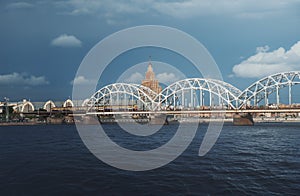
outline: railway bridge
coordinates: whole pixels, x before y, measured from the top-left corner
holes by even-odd
[[[299,93],[295,87],[300,81],[300,71],[290,71],[271,75],[261,79],[252,84],[243,91],[226,82],[218,80],[206,78],[189,78],[175,82],[163,89],[160,93],[156,93],[149,88],[138,84],[118,83],[111,84],[103,87],[96,92],[85,102],[87,109],[86,115],[132,115],[137,114],[141,115],[166,114],[205,117],[210,117],[217,114],[226,116],[232,119],[233,114],[251,113],[255,117],[259,116],[276,117],[284,117],[288,116],[299,117],[300,111],[300,105],[295,103],[299,97]]]

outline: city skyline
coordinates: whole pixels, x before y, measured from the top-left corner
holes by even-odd
[[[266,1],[254,4],[249,1],[241,1],[237,2],[229,1],[208,2],[202,1],[177,1],[171,2],[150,0],[143,3],[118,1],[72,1],[36,1],[1,1],[0,18],[1,27],[0,38],[1,43],[0,50],[1,68],[0,77],[1,101],[5,96],[16,100],[28,99],[40,101],[45,101],[50,98],[56,100],[64,100],[71,96],[72,86],[76,71],[83,58],[94,45],[107,36],[122,29],[139,25],[152,24],[169,26],[186,32],[202,43],[212,55],[219,67],[225,81],[243,89],[264,76],[283,71],[300,70],[300,60],[299,25],[300,19],[298,11],[299,1],[286,1],[282,2]],[[172,52],[155,48],[144,48],[127,52],[111,62],[104,77],[99,80],[99,87],[115,82],[123,72],[132,66],[148,61],[148,56],[151,55],[153,61],[164,62],[182,71],[182,65],[187,67],[184,71],[185,77],[200,77],[199,73],[195,73],[191,64],[187,60]],[[173,81],[178,79],[178,74],[157,69],[156,74]],[[76,82],[89,83],[89,78],[75,78]],[[122,67],[116,71],[115,67]],[[138,76],[134,71],[132,75]]]

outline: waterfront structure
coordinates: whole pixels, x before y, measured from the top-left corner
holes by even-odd
[[[44,104],[43,109],[47,111],[48,112],[50,112],[52,109],[53,108],[57,107],[56,106],[54,102],[50,100],[48,101]]]
[[[3,108],[7,105],[8,107],[12,108],[12,111],[16,113],[32,113],[38,110],[42,111],[43,110],[49,112],[53,110],[58,110],[74,108],[75,106],[72,100],[68,99],[66,101],[60,102],[62,101],[55,102],[51,100],[49,100],[45,102],[34,102],[24,99],[20,102],[0,102],[0,114],[4,112]],[[79,100],[78,99],[77,103],[81,103],[83,101]]]
[[[63,103],[63,107],[66,108],[70,107],[74,107],[74,104],[72,100],[68,99]]]
[[[29,101],[25,99],[20,103],[18,103],[14,105],[13,106],[14,111],[21,113],[27,113],[32,112],[36,109],[35,108],[32,102]]]
[[[159,85],[159,81],[156,79],[155,74],[153,70],[151,61],[149,61],[148,68],[147,67],[147,72],[145,74],[145,79],[141,81],[143,82],[141,84],[144,86],[149,88],[156,93],[160,93],[162,91],[162,87]]]

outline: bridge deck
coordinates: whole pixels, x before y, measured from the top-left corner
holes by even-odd
[[[100,112],[88,112],[85,114],[90,115],[102,115],[129,114],[208,114],[213,113],[217,114],[228,113],[300,113],[300,108],[298,109],[264,109],[260,110],[258,109],[250,110],[252,109],[238,110],[198,110],[188,111],[190,110],[182,111],[170,111],[172,110],[164,111],[120,111]]]

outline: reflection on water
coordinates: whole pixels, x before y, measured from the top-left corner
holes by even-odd
[[[300,124],[289,124],[280,123],[276,124],[257,124],[253,127],[240,127],[225,125],[217,142],[211,151],[205,157],[198,157],[198,150],[208,125],[201,125],[192,143],[182,155],[169,164],[161,168],[143,172],[133,172],[120,170],[107,165],[96,158],[89,152],[82,142],[74,126],[59,125],[47,126],[24,126],[0,127],[0,195],[39,195],[70,194],[74,195],[91,194],[103,195],[120,194],[137,194],[141,195],[162,194],[272,194],[280,193],[285,194],[296,194],[300,192],[299,180],[300,176]],[[176,125],[165,126],[158,132],[148,137],[133,136],[114,125],[104,125],[107,134],[121,146],[131,149],[149,150],[158,147],[166,142],[175,134]]]

